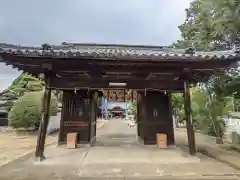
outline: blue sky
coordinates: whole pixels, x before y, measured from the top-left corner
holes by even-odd
[[[185,9],[188,7],[191,0],[104,0],[40,0],[1,0],[0,21],[0,42],[24,45],[40,45],[44,43],[59,44],[62,42],[95,43],[126,44],[157,45],[168,45],[180,38],[180,33],[177,26],[183,22],[185,18]],[[6,66],[0,64],[0,90],[6,88],[19,73]]]

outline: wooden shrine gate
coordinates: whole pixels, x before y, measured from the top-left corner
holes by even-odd
[[[30,48],[20,46],[0,47],[0,61],[17,69],[35,76],[43,75],[45,83],[45,87],[43,109],[43,118],[41,122],[35,156],[44,160],[44,149],[46,134],[50,113],[49,114],[51,95],[51,89],[59,89],[63,90],[63,109],[59,139],[59,143],[65,143],[67,132],[76,132],[79,134],[78,139],[78,143],[89,143],[95,139],[96,125],[96,117],[97,97],[96,92],[102,89],[116,88],[116,84],[125,86],[121,89],[132,89],[137,92],[138,110],[137,120],[138,122],[138,134],[145,144],[151,144],[156,143],[156,133],[165,132],[168,136],[168,144],[173,144],[174,140],[170,93],[175,92],[182,92],[184,95],[184,105],[187,128],[187,133],[189,149],[189,153],[192,155],[196,154],[196,150],[194,132],[191,115],[191,101],[189,89],[190,84],[195,84],[207,80],[213,75],[217,73],[222,73],[227,69],[236,67],[240,57],[239,49],[211,52],[197,52],[191,47],[184,50],[178,50],[160,46],[145,46],[90,44],[66,44],[62,46],[55,46],[51,47],[47,46]]]

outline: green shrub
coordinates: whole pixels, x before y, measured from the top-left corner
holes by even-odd
[[[5,103],[1,106],[9,112],[11,109],[15,101],[21,97],[26,93],[28,92],[32,92],[41,91],[43,88],[43,81],[29,74],[23,73],[20,76],[15,79],[12,83],[5,91],[1,92],[0,93],[0,101],[5,101]]]
[[[42,114],[43,92],[37,91],[39,92],[29,92],[27,93],[16,101],[8,114],[9,124],[11,126],[14,128],[26,128],[33,127],[38,128]],[[52,95],[50,114],[52,115],[56,115],[58,110],[57,104],[57,98]]]

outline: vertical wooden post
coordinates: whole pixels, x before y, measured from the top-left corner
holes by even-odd
[[[65,91],[61,92],[63,93],[62,100],[61,116],[60,122],[60,126],[58,140],[58,145],[62,145],[61,144],[64,140],[64,116],[65,118],[64,114],[64,111],[66,107],[65,108],[66,104],[66,97],[65,99],[66,95],[66,92]]]
[[[139,112],[140,99],[140,95],[137,91],[137,106],[136,110],[137,112],[136,116],[137,124],[137,133],[139,139],[140,136],[140,118],[139,114],[140,110]]]
[[[172,101],[172,97],[171,93],[169,93],[167,94],[168,98],[169,103],[168,101],[169,107],[169,122],[170,120],[169,125],[170,123],[169,129],[170,127],[169,132],[171,139],[169,137],[170,141],[169,144],[175,144],[174,128],[173,115]]]
[[[144,143],[142,144],[146,144],[146,136],[148,132],[147,121],[148,118],[147,113],[147,109],[146,105],[147,99],[149,97],[147,97],[141,92],[140,91],[138,95],[139,101],[138,100],[139,106],[138,108],[139,112],[138,110],[139,115],[138,113],[139,123],[138,121],[139,125],[139,139]]]
[[[188,142],[189,150],[190,155],[196,155],[196,149],[195,140],[195,136],[192,123],[191,106],[190,92],[189,89],[189,82],[190,81],[186,80],[184,82],[184,105],[186,121],[187,129]]]
[[[96,112],[95,115],[95,122],[94,129],[95,127],[94,132],[94,138],[96,138],[97,123],[98,116],[99,106],[100,108],[99,101],[99,93],[97,92],[95,92],[95,101],[96,99],[95,112]]]
[[[35,155],[36,158],[40,158],[40,160],[41,160],[45,159],[44,152],[45,140],[46,138],[47,128],[49,120],[50,103],[51,99],[51,88],[49,87],[50,83],[50,78],[49,74],[45,74],[45,87],[43,99],[43,118],[41,119],[39,133],[38,138]]]
[[[92,101],[91,108],[91,116],[89,120],[90,121],[89,125],[90,123],[89,128],[89,136],[90,140],[89,140],[91,144],[96,140],[95,138],[96,132],[96,128],[97,112],[97,107],[98,93],[94,91],[92,91],[91,96]]]

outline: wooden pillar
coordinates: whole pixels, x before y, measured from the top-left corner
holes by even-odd
[[[45,158],[44,153],[44,149],[46,136],[49,119],[51,96],[51,88],[49,88],[50,82],[50,76],[47,74],[45,74],[45,87],[43,99],[42,106],[43,104],[43,118],[41,118],[40,126],[39,131],[39,132],[36,149],[35,156],[36,158],[40,158],[40,160],[46,159]]]
[[[171,93],[168,93],[169,103],[169,113],[170,111],[169,116],[169,122],[170,120],[169,125],[170,123],[169,129],[170,139],[169,144],[174,145],[175,143],[174,129],[173,114],[172,102],[172,98]]]
[[[146,98],[143,93],[144,92],[138,92],[137,97],[138,99],[137,104],[138,102],[137,107],[137,114],[138,128],[137,126],[138,133],[138,137],[141,141],[141,142],[145,143],[145,131],[147,127],[145,126],[145,122],[147,119],[146,103],[145,105],[146,101]]]
[[[58,145],[61,145],[64,141],[64,113],[66,106],[66,96],[65,91],[61,92],[63,93],[62,100],[61,116],[60,123],[59,133],[58,140]]]
[[[89,140],[91,144],[96,140],[96,125],[97,121],[96,123],[97,117],[97,110],[98,104],[97,106],[98,101],[97,103],[98,99],[98,92],[94,91],[92,91],[91,94],[92,101],[91,108],[91,116],[89,120],[90,121],[89,124],[90,125],[89,128]]]
[[[187,129],[188,142],[189,150],[190,155],[196,155],[196,149],[195,140],[195,136],[192,122],[191,107],[191,103],[189,87],[189,82],[190,81],[186,80],[184,82],[184,105],[186,121]]]
[[[137,103],[136,112],[137,110],[136,114],[137,112],[136,116],[137,124],[137,134],[139,138],[141,134],[140,133],[140,122],[141,124],[140,119],[139,113],[140,114],[139,108],[140,102],[140,96],[141,96],[138,92],[137,95],[137,101],[136,99]]]

